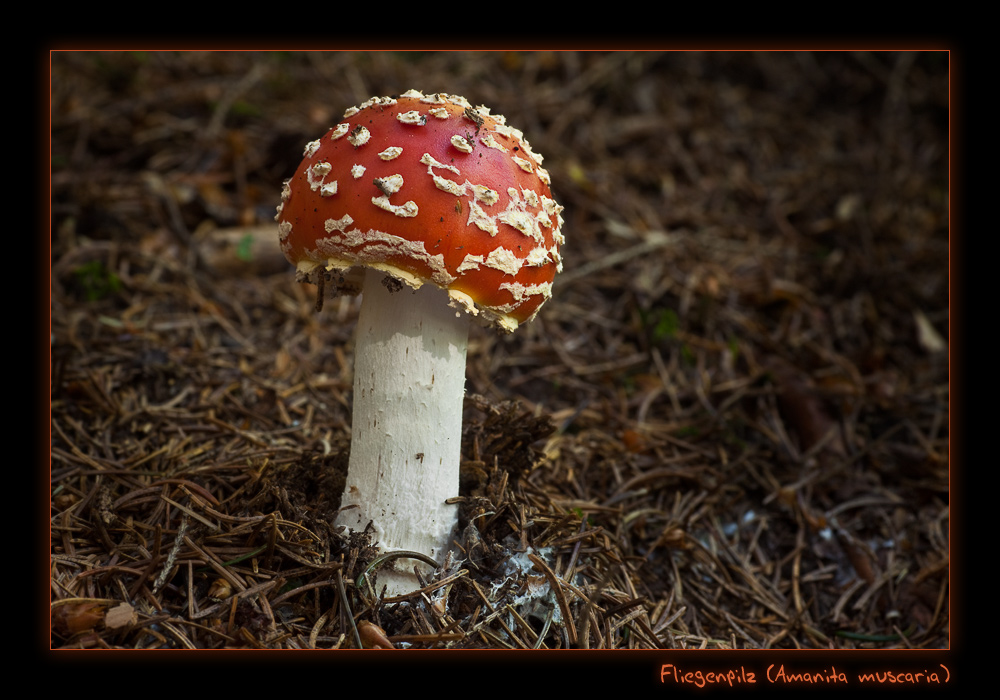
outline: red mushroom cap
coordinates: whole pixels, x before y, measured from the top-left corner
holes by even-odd
[[[553,277],[561,268],[561,207],[552,198],[548,173],[519,130],[509,127],[501,115],[491,115],[486,107],[473,108],[464,97],[440,94],[425,95],[412,89],[398,97],[374,98],[345,112],[343,121],[318,140],[307,145],[302,163],[283,189],[277,217],[281,247],[289,261],[296,265],[300,279],[316,282],[324,270],[339,271],[338,291],[356,293],[360,288],[351,269],[368,267],[382,270],[416,288],[428,281],[448,291],[452,304],[509,331],[533,317],[550,296]]]

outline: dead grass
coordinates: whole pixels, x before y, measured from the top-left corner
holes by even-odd
[[[949,647],[947,54],[431,54],[57,53],[52,58],[52,253],[51,644],[58,648],[323,648],[383,645],[435,648],[939,648]],[[565,271],[538,321],[509,338],[479,328],[470,341],[459,554],[402,605],[380,599],[367,584],[378,575],[379,552],[332,530],[349,447],[355,300],[328,303],[321,313],[269,240],[280,184],[300,159],[302,145],[333,124],[347,105],[412,87],[463,94],[504,114],[543,153],[566,218]]]

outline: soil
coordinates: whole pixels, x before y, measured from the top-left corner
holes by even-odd
[[[56,648],[529,648],[550,649],[949,648],[949,57],[947,53],[555,53],[54,52],[52,70],[50,645]],[[323,134],[352,104],[410,89],[457,94],[506,116],[544,157],[565,221],[564,269],[538,319],[508,337],[475,326],[468,356],[459,549],[422,589],[400,603],[381,599],[375,588],[380,553],[365,538],[333,529],[349,453],[356,298],[329,300],[317,313],[314,288],[299,283],[278,249],[274,207],[307,142]]]

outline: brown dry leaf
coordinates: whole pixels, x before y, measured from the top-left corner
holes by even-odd
[[[917,334],[919,345],[930,353],[938,353],[946,351],[948,347],[947,341],[940,335],[927,317],[920,309],[913,311],[914,320],[917,328]]]
[[[830,414],[824,398],[809,378],[776,358],[770,364],[776,381],[779,406],[782,417],[799,437],[801,449],[806,453],[821,441],[825,440],[824,449],[839,456],[846,456],[846,451],[840,433],[839,425]]]
[[[82,601],[76,603],[72,603],[54,606],[52,611],[51,622],[54,630],[61,634],[70,636],[95,627],[104,621],[107,608],[107,603],[98,601]]]
[[[123,602],[108,609],[105,618],[105,626],[109,629],[116,629],[133,625],[137,623],[138,617],[134,607],[125,602]]]
[[[362,646],[367,649],[394,649],[394,646],[387,637],[384,629],[377,625],[368,621],[361,621],[358,625],[358,632],[362,642]]]

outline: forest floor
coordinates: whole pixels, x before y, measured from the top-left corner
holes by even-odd
[[[385,645],[399,648],[882,649],[949,648],[949,70],[947,53],[336,53],[56,52],[52,56],[50,644],[57,648],[324,648]],[[387,602],[360,585],[378,552],[333,528],[350,447],[354,327],[360,302],[344,297],[315,310],[315,290],[299,283],[278,249],[274,207],[304,148],[369,96],[398,94],[410,88],[458,94],[506,116],[544,157],[565,221],[564,268],[538,318],[509,337],[475,326],[469,342],[459,555],[403,603]]]

